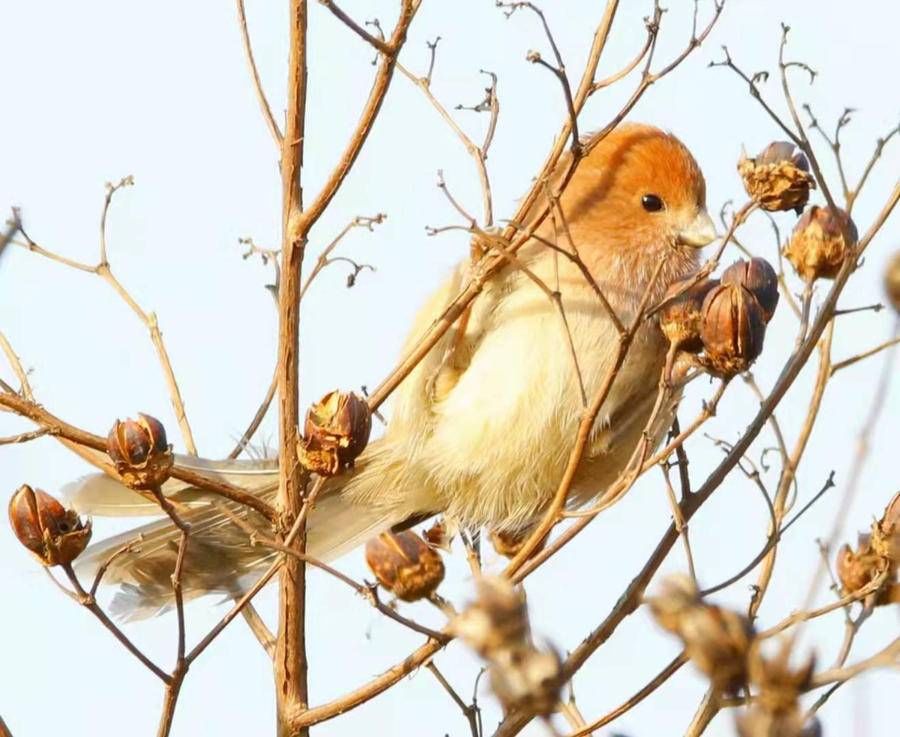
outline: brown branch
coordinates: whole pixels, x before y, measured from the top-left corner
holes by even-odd
[[[853,190],[851,199],[847,203],[847,212],[850,213],[853,205],[861,192],[877,162],[881,157],[883,151],[887,143],[896,135],[900,135],[900,124],[893,128],[884,136],[878,139],[873,152],[864,169],[856,186]]]
[[[37,430],[25,432],[10,436],[0,437],[0,445],[8,445],[24,443],[49,435],[53,434],[49,428],[41,428]]]
[[[687,658],[684,653],[680,653],[655,676],[651,681],[620,705],[605,715],[572,733],[567,737],[585,737],[598,729],[611,723],[640,703],[663,684],[687,662]]]
[[[767,532],[770,537],[775,536],[787,511],[787,503],[790,490],[795,481],[796,474],[818,416],[827,383],[830,377],[832,340],[834,329],[833,320],[827,328],[825,336],[819,346],[820,359],[816,380],[805,419],[797,438],[793,451],[789,457],[785,458],[774,499],[774,517]],[[763,562],[763,567],[758,577],[749,613],[751,620],[755,618],[767,591],[776,562],[777,540],[772,545]]]
[[[426,664],[426,668],[433,674],[435,678],[459,708],[468,722],[472,737],[480,737],[481,733],[479,718],[479,709],[474,698],[472,704],[468,704],[463,700],[437,667],[432,660]]]
[[[892,348],[900,343],[900,335],[884,342],[873,348],[861,353],[833,364],[830,373],[832,376],[839,371],[867,358],[875,355],[885,350]]]
[[[893,351],[886,356],[883,367],[873,394],[870,406],[856,440],[856,449],[849,474],[843,485],[843,492],[838,509],[828,535],[825,539],[826,549],[832,549],[838,538],[853,502],[858,492],[863,470],[870,450],[870,438],[878,423],[885,405],[884,400],[894,374],[893,366],[896,355]],[[821,561],[815,571],[807,593],[804,608],[809,607],[815,595],[826,568]],[[891,201],[895,206],[900,198],[900,181],[895,186]],[[868,244],[874,232],[870,228],[869,235],[860,242],[860,252]],[[849,267],[846,263],[841,272]],[[884,216],[884,209],[880,218]]]
[[[268,583],[284,564],[283,556],[279,556],[253,586],[238,599],[235,604],[193,649],[185,656],[186,662],[190,665],[244,609],[252,600]],[[299,514],[295,520],[292,527],[284,539],[284,545],[289,547],[297,540],[305,523],[308,513],[323,485],[323,479],[318,479],[306,498]],[[231,515],[232,521],[238,521],[238,517]],[[223,512],[228,511],[223,508]]]
[[[490,138],[486,138],[486,145],[478,147],[460,127],[446,109],[431,92],[430,85],[430,71],[427,77],[416,77],[401,64],[397,63],[397,67],[401,73],[423,92],[427,99],[460,140],[467,152],[475,163],[481,186],[484,227],[489,228],[493,223],[493,212],[491,187],[486,165],[486,149],[490,142]],[[492,119],[494,126],[496,121]]]
[[[295,214],[297,221],[294,227],[298,234],[306,234],[320,217],[339,189],[356,160],[366,140],[377,117],[392,80],[397,54],[405,42],[407,31],[421,3],[421,0],[403,0],[398,21],[388,42],[391,53],[382,56],[370,94],[359,117],[359,123],[342,155],[317,196],[307,208]]]
[[[305,553],[299,551],[292,547],[267,539],[256,531],[250,529],[251,539],[251,544],[258,545],[277,551],[320,569],[343,583],[354,590],[356,594],[367,600],[373,607],[387,617],[418,633],[444,644],[449,642],[450,638],[447,634],[439,632],[420,624],[402,615],[390,606],[381,601],[378,595],[376,586],[372,585],[366,586],[360,584],[327,563]]]
[[[154,312],[146,313],[113,274],[108,261],[107,252],[106,224],[110,207],[114,196],[118,191],[133,184],[133,178],[127,175],[115,184],[107,183],[100,224],[99,262],[94,266],[77,262],[58,255],[39,246],[20,226],[19,230],[26,242],[17,244],[48,259],[80,271],[97,275],[110,286],[129,307],[148,330],[164,375],[170,398],[188,453],[196,455],[197,451],[177,380]]]
[[[307,83],[307,0],[290,0],[290,32],[287,117],[281,155],[282,207],[281,283],[279,287],[279,321],[277,374],[279,411],[279,484],[276,504],[282,526],[292,524],[303,506],[305,475],[296,458],[299,418],[299,331],[301,272],[308,231],[301,224],[303,201],[301,170],[303,161]],[[279,737],[290,737],[295,733],[289,722],[292,711],[305,709],[308,702],[307,665],[305,637],[305,616],[306,602],[305,567],[295,559],[284,560],[281,570],[278,606],[278,625],[274,663],[278,733]],[[299,532],[301,550],[305,543],[305,528]]]
[[[273,116],[272,111],[262,85],[252,48],[246,17],[244,0],[237,0],[237,9],[239,25],[244,53],[247,60],[252,79],[255,92],[259,105],[267,126],[279,151],[282,146],[282,135],[279,127]]]
[[[282,155],[283,206],[282,281],[279,291],[279,358],[278,362],[279,432],[279,477],[278,506],[284,521],[282,527],[301,519],[296,549],[303,554],[305,545],[305,518],[302,513],[305,476],[296,459],[295,451],[299,418],[298,338],[302,261],[309,232],[342,185],[367,139],[392,80],[396,55],[406,39],[406,32],[420,4],[420,0],[404,0],[397,23],[388,43],[391,53],[382,56],[369,97],[360,116],[360,120],[344,152],[316,198],[304,210],[300,177],[302,162],[306,91],[306,23],[307,5],[305,0],[291,0],[291,36],[288,93],[288,113]],[[279,734],[283,737],[305,731],[295,725],[307,707],[307,667],[305,649],[305,567],[303,562],[293,557],[284,562],[279,600],[279,620],[275,664]]]
[[[46,410],[41,405],[17,395],[19,394],[0,393],[0,405],[46,429],[48,434],[82,447],[98,451],[103,455],[91,454],[85,458],[116,478],[111,465],[102,463],[105,458],[107,442],[105,438],[88,432],[67,423]],[[196,487],[251,508],[270,520],[275,519],[275,510],[262,499],[213,475],[211,476],[193,469],[180,466],[176,464],[170,472],[171,477],[178,479]]]
[[[139,551],[141,542],[141,538],[137,538],[133,541],[128,543],[116,551],[103,562],[97,571],[90,589],[89,594],[92,598],[95,597],[104,576],[110,565],[121,556],[129,553]]]
[[[186,660],[189,664],[196,660],[218,636],[243,610],[252,600],[269,582],[272,578],[281,568],[284,562],[280,557],[270,567],[259,579],[235,604],[207,634],[186,656]]]
[[[260,426],[268,412],[276,393],[278,381],[278,372],[276,367],[266,393],[249,425],[233,449],[226,458],[233,459],[238,458],[248,445]]]
[[[131,641],[112,621],[96,602],[93,596],[84,590],[70,564],[61,567],[75,590],[73,598],[95,616],[103,625],[127,650],[164,683],[168,685],[172,678],[154,663],[139,649]]]
[[[354,276],[367,267],[374,272],[374,267],[364,264],[357,264],[353,260],[335,257],[331,255],[349,232],[357,228],[364,228],[370,232],[374,232],[374,226],[383,223],[387,218],[386,213],[378,213],[374,216],[356,216],[327,244],[317,258],[312,270],[301,288],[299,298],[302,301],[311,285],[321,272],[328,266],[340,260],[345,260],[354,265]]]
[[[153,494],[160,507],[181,532],[174,569],[171,578],[176,610],[177,632],[176,662],[166,689],[163,708],[158,729],[158,737],[168,737],[173,721],[181,686],[189,668],[189,664],[185,657],[186,647],[186,635],[182,581],[185,558],[189,540],[190,526],[181,520],[170,501],[158,489],[154,489]]]
[[[647,35],[646,40],[634,59],[617,72],[603,79],[594,82],[591,88],[591,94],[596,92],[617,82],[632,72],[641,62],[649,51],[659,30],[659,23],[662,13],[658,0],[654,0],[654,7],[652,15],[644,18]]]
[[[5,228],[0,234],[0,259],[11,241],[20,230],[21,224],[20,211],[16,208],[12,208],[12,217],[6,221]],[[2,719],[0,719],[0,725],[2,725]]]
[[[824,616],[838,609],[844,608],[858,601],[863,600],[882,586],[888,577],[883,573],[861,589],[844,596],[839,599],[815,609],[802,610],[794,612],[773,626],[761,631],[756,635],[760,639],[769,639],[795,625]]]
[[[319,4],[324,6],[343,23],[356,34],[383,54],[387,56],[394,56],[398,50],[383,40],[376,37],[369,33],[355,21],[331,0],[318,0]]]
[[[270,659],[274,659],[276,644],[276,638],[251,602],[246,602],[240,612],[248,627]],[[240,602],[240,595],[233,597],[235,602]]]
[[[483,156],[486,159],[495,134],[500,110],[499,98],[497,92],[498,77],[495,73],[481,68],[480,73],[488,76],[491,81],[489,86],[485,90],[485,98],[475,106],[467,106],[460,104],[455,106],[455,110],[468,110],[476,112],[489,112],[489,120],[486,130],[484,140],[480,148]],[[430,69],[428,79],[430,85]]]
[[[556,61],[556,66],[545,61],[539,52],[531,50],[527,53],[526,60],[539,65],[549,70],[556,76],[562,87],[569,117],[569,123],[572,141],[570,147],[575,156],[579,156],[581,144],[578,129],[578,116],[569,80],[561,53],[544,14],[537,6],[530,2],[502,2],[498,0],[497,7],[505,8],[505,14],[507,18],[511,17],[516,10],[524,8],[530,10],[538,16]],[[590,92],[596,91],[592,85]]]
[[[330,255],[348,232],[354,228],[363,227],[372,232],[374,225],[383,223],[387,216],[382,212],[373,217],[357,216],[325,247],[317,259],[312,271],[301,288],[300,297],[301,302],[314,280],[323,269],[329,265],[343,259],[338,257],[330,257]],[[276,367],[266,393],[248,427],[227,457],[231,459],[237,458],[244,451],[266,417],[277,390],[278,371]],[[258,252],[266,259],[270,258],[275,259],[279,252],[259,248],[248,239],[245,239],[251,249],[245,256]],[[345,259],[352,265],[354,270],[348,278],[348,286],[352,286],[357,275],[365,268],[373,270],[375,268],[367,264],[359,264],[349,259]]]
[[[19,381],[21,394],[28,399],[33,399],[33,394],[28,377],[28,373],[24,368],[19,357],[15,352],[5,335],[0,331],[0,348],[4,353],[9,364]]]

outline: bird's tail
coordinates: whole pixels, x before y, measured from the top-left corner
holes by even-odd
[[[182,589],[185,601],[212,593],[233,599],[243,594],[279,555],[262,544],[251,544],[251,531],[259,530],[262,537],[271,538],[270,524],[256,512],[180,482],[169,481],[162,490],[176,505],[180,518],[191,526],[182,579]],[[121,620],[141,620],[171,609],[174,602],[171,578],[177,556],[180,532],[170,520],[163,518],[91,545],[77,561],[76,571],[88,584],[104,564],[103,585],[120,585],[110,611]],[[351,502],[341,491],[341,476],[325,485],[308,519],[307,551],[310,556],[326,561],[334,559],[399,521],[383,508]],[[104,474],[85,477],[63,489],[71,506],[81,513],[102,516],[139,516],[159,514],[159,507]],[[210,462],[178,457],[179,465],[198,467],[253,492],[268,501],[273,501],[277,490],[277,468],[271,462],[245,461]],[[356,474],[364,469],[365,457],[360,457]]]

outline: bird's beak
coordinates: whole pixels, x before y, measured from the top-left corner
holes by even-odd
[[[700,248],[707,245],[716,238],[716,233],[714,223],[705,209],[700,209],[693,220],[676,233],[677,243],[696,248]]]

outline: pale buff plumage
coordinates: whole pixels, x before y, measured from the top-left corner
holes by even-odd
[[[397,390],[385,437],[369,445],[352,474],[329,483],[323,500],[311,518],[309,547],[311,554],[330,559],[380,529],[432,513],[443,513],[460,525],[523,530],[536,520],[554,494],[570,453],[584,408],[569,341],[557,308],[523,271],[510,267],[488,282],[465,324],[464,336],[451,329]],[[666,261],[651,298],[657,302],[668,285],[696,269],[696,246],[705,245],[715,235],[705,208],[705,183],[696,162],[677,139],[652,127],[632,124],[621,126],[596,146],[578,168],[560,203],[569,234],[583,261],[624,324],[630,322],[660,260]],[[601,494],[622,471],[650,416],[667,345],[654,323],[642,326],[603,406],[570,496],[578,504]],[[614,361],[617,333],[604,307],[575,265],[534,238],[518,254],[534,275],[560,293],[587,396],[595,394]],[[242,544],[242,532],[209,506],[195,510],[195,533],[205,544],[186,570],[185,588],[194,597],[209,590],[232,592],[271,556]],[[164,521],[146,528],[142,555],[120,563],[107,573],[107,580],[132,585],[125,607],[137,607],[131,614],[146,615],[166,605],[172,531]],[[408,342],[412,345],[464,287],[469,267],[462,263],[419,311]],[[80,481],[71,496],[82,509],[110,508],[111,494],[125,503],[134,500],[107,482]],[[540,237],[568,249],[569,241],[549,217],[537,232]],[[88,558],[88,566],[95,565],[128,535],[101,544]],[[665,205],[659,212],[647,212],[641,201],[646,194],[657,195]],[[271,491],[272,473],[256,473],[249,485]],[[654,429],[658,435],[666,426],[660,421]]]

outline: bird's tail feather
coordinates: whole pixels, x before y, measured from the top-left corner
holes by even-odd
[[[211,593],[234,599],[246,591],[275,559],[278,554],[261,544],[251,545],[248,530],[258,529],[263,537],[271,537],[270,526],[257,512],[185,485],[172,484],[163,489],[169,498],[179,503],[179,517],[191,526],[182,579],[182,589],[185,602]],[[105,585],[120,585],[110,611],[122,620],[140,620],[159,614],[171,608],[174,602],[171,578],[177,556],[180,532],[167,518],[143,525],[90,546],[79,559],[76,568],[83,580],[89,582],[103,565],[109,563],[102,580]],[[310,556],[326,561],[333,560],[398,521],[385,509],[353,502],[340,493],[341,477],[324,487],[309,517],[306,549]],[[97,475],[84,478],[66,490],[71,504],[81,512],[117,516],[159,513],[159,509],[109,477]],[[274,501],[278,477],[269,469],[245,480],[244,488],[253,488],[266,501]],[[233,482],[231,470],[246,471],[241,462],[218,469]],[[114,554],[124,548],[129,550],[108,561]]]

